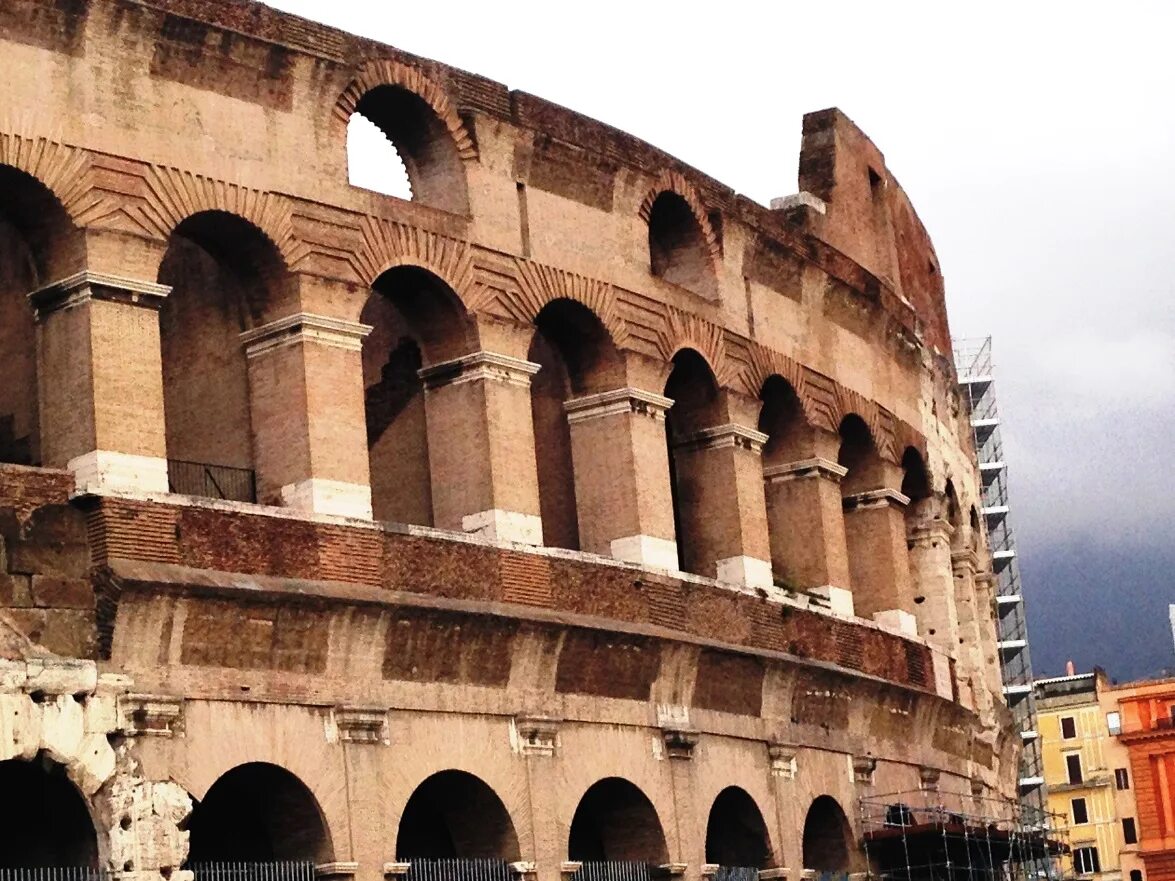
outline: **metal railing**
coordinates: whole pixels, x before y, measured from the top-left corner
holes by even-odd
[[[512,881],[513,874],[508,863],[497,859],[443,858],[411,859],[406,876],[407,881]]]
[[[575,877],[576,881],[653,881],[653,867],[647,863],[631,861],[584,861]]]
[[[40,867],[6,868],[0,867],[0,881],[110,881],[110,871],[85,867]]]
[[[195,881],[316,881],[314,862],[307,861],[266,861],[264,862],[206,862],[193,864],[189,867],[194,873]]]
[[[168,459],[169,492],[216,499],[246,502],[256,502],[256,490],[255,471],[248,469]]]
[[[730,866],[720,865],[713,877],[714,881],[758,881],[759,877],[759,871],[756,867],[738,866]]]

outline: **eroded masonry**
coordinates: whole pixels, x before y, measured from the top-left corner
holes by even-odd
[[[924,878],[890,859],[928,829],[985,829],[989,871],[1048,851],[1015,814],[1018,735],[1000,695],[990,567],[967,409],[957,393],[939,264],[927,234],[877,148],[838,110],[804,118],[798,193],[764,208],[637,139],[521,91],[242,0],[11,0],[0,5],[0,456],[0,750],[0,876],[161,879],[503,879],[791,878],[863,870]],[[413,198],[385,196],[348,184],[347,125],[356,112],[380,127],[406,167]]]

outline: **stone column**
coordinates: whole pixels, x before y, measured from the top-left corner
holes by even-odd
[[[986,665],[983,648],[983,633],[979,618],[976,598],[975,581],[979,558],[973,551],[964,550],[951,553],[955,599],[959,629],[956,675],[960,679],[966,678],[975,709],[982,714],[989,712],[992,706],[992,693],[988,685],[985,669]]]
[[[702,573],[722,581],[758,588],[772,589],[774,585],[771,566],[761,455],[767,435],[739,424],[728,423],[703,429],[680,442],[675,450],[679,479],[679,509],[685,533],[694,537],[693,544],[682,549],[687,570]]]
[[[956,608],[951,547],[951,537],[954,530],[948,521],[936,517],[914,525],[908,532],[908,557],[915,594],[915,614],[918,624],[918,632],[932,645],[940,649],[953,658],[958,658],[959,621]]]
[[[984,671],[988,685],[994,694],[1002,694],[1003,680],[998,646],[999,636],[998,624],[995,618],[995,599],[997,591],[997,576],[989,570],[978,571],[975,577],[976,612],[982,643],[988,649],[984,656]]]
[[[794,462],[766,467],[764,473],[772,562],[776,573],[794,587],[806,590],[822,590],[839,600],[838,606],[851,615],[853,611],[844,516],[840,483],[846,472],[845,468],[828,459],[814,457]]]
[[[161,353],[158,311],[171,288],[158,284],[85,270],[29,294],[37,319],[38,378],[43,465],[68,469],[75,473],[78,488],[89,491],[168,492]]]
[[[540,367],[526,360],[487,351],[481,351],[430,366],[419,371],[424,384],[434,520],[436,527],[474,533],[496,541],[510,541],[536,545],[543,544],[530,393],[530,379]]]
[[[674,570],[678,569],[665,431],[665,412],[673,405],[669,398],[635,388],[626,387],[565,402],[570,428],[581,549],[588,552],[612,556],[625,561]]]
[[[871,618],[886,626],[913,635],[918,631],[914,614],[915,607],[906,540],[905,511],[910,499],[895,489],[880,488],[847,496],[843,499],[845,527],[854,603],[857,615]]]
[[[371,519],[372,513],[367,451],[361,356],[361,342],[371,328],[354,322],[300,312],[242,334],[248,363],[251,414],[259,500],[308,512]]]

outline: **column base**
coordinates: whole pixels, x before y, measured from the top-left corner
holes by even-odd
[[[279,490],[283,506],[306,512],[370,520],[373,516],[370,487],[365,485],[322,479],[311,478],[300,482],[284,486]]]
[[[166,458],[142,456],[109,451],[96,450],[70,460],[66,466],[75,476],[77,490],[84,492],[118,492],[167,493],[169,489],[168,468]]]
[[[855,613],[852,590],[850,590],[830,585],[824,585],[810,589],[811,593],[824,598],[828,601],[831,613],[838,616],[849,618],[854,617]]]
[[[541,516],[497,509],[491,509],[462,517],[462,530],[496,542],[511,542],[539,546],[543,543],[542,525]]]
[[[636,564],[674,571],[679,569],[678,555],[676,542],[651,536],[639,534],[612,540],[610,544],[611,554],[615,559]]]
[[[774,580],[770,562],[760,559],[744,555],[724,559],[716,561],[717,580],[724,582],[742,585],[748,587],[770,590],[774,588]]]
[[[917,620],[913,614],[899,609],[892,609],[876,612],[873,616],[874,622],[886,629],[905,635],[918,637]]]

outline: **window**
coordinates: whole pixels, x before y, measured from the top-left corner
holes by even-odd
[[[1061,723],[1061,733],[1063,739],[1072,739],[1076,737],[1076,726],[1074,717],[1062,717],[1060,721]]]
[[[1071,811],[1072,821],[1075,825],[1088,823],[1089,821],[1086,799],[1082,798],[1076,798],[1071,800]]]
[[[1073,855],[1074,868],[1077,874],[1090,874],[1100,872],[1100,862],[1097,847],[1074,848]]]
[[[1117,790],[1130,790],[1129,775],[1127,768],[1119,768],[1114,771],[1115,777],[1115,782]]]
[[[1138,837],[1134,818],[1122,818],[1123,839],[1125,844],[1130,845],[1138,843]]]
[[[1121,734],[1121,720],[1120,713],[1116,711],[1107,713],[1106,718],[1109,734],[1115,736]]]
[[[1083,782],[1081,758],[1079,753],[1070,753],[1065,756],[1066,765],[1068,774],[1068,783],[1074,784]]]
[[[1129,881],[1143,881],[1143,877],[1142,870],[1134,869],[1130,870],[1129,877]]]

